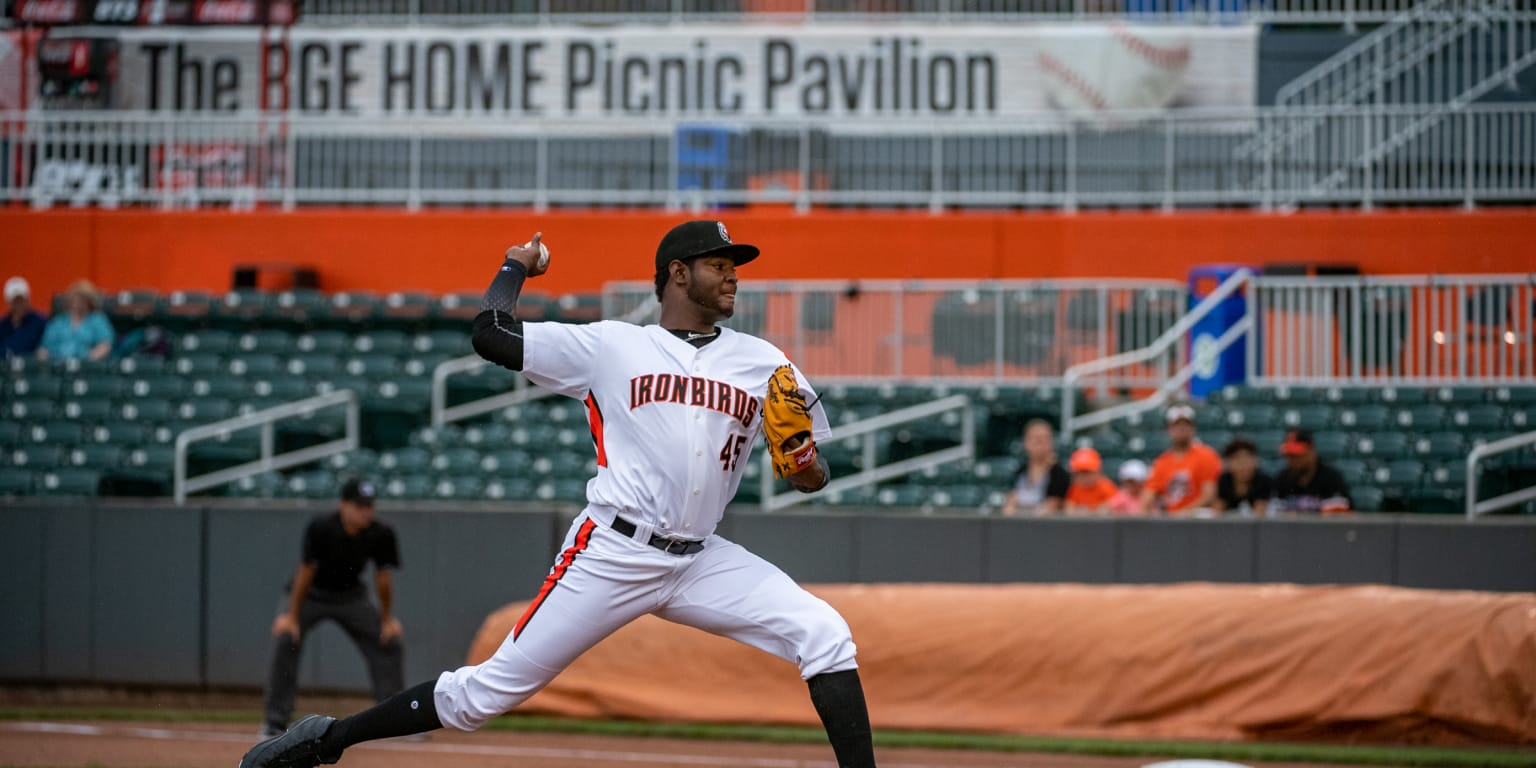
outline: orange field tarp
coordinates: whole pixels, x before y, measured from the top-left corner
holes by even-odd
[[[1536,595],[1414,590],[1382,586],[1328,587],[1194,584],[1159,586],[1013,585],[830,585],[809,587],[841,612],[853,629],[873,724],[879,728],[1196,739],[1310,739],[1438,743],[1536,743]],[[585,654],[519,710],[568,716],[680,721],[814,725],[818,721],[794,666],[727,639],[644,616]],[[520,602],[489,616],[472,644],[470,664],[490,657],[527,606]]]

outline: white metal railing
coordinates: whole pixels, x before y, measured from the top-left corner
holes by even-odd
[[[1520,449],[1530,445],[1536,445],[1536,430],[1498,440],[1477,446],[1471,451],[1466,460],[1466,516],[1470,520],[1491,512],[1515,506],[1536,499],[1536,486],[1506,493],[1499,496],[1481,501],[1477,500],[1478,465],[1487,457]]]
[[[452,406],[447,405],[448,379],[458,374],[475,372],[494,364],[474,354],[443,361],[433,369],[430,408],[430,422],[433,427],[440,427],[446,424],[501,410],[521,403],[553,396],[555,392],[533,386],[521,375],[515,376],[512,390]]]
[[[267,408],[244,415],[190,428],[178,434],[174,446],[174,500],[179,505],[184,504],[189,493],[193,493],[264,472],[276,471],[357,449],[359,445],[359,405],[356,395],[349,389],[329,393]],[[198,476],[188,477],[188,451],[193,443],[226,437],[234,432],[251,428],[260,428],[260,453],[258,459]],[[336,406],[345,407],[345,433],[343,437],[284,453],[275,453],[274,423],[284,419],[311,415],[321,409]]]
[[[1111,18],[1187,23],[1380,23],[1412,7],[1417,0],[963,0],[889,0],[876,4],[846,0],[584,0],[575,3],[548,0],[317,0],[305,3],[300,22],[311,24],[408,23],[431,24],[510,22],[530,24],[587,23],[667,23],[734,20],[811,21],[900,19],[933,22],[1018,21]]]
[[[1090,376],[1098,377],[1112,370],[1167,357],[1169,351],[1186,347],[1186,338],[1200,322],[1213,313],[1235,294],[1249,285],[1254,279],[1253,271],[1245,268],[1234,272],[1163,334],[1143,348],[1073,366],[1063,375],[1061,426],[1062,438],[1070,440],[1077,431],[1156,408],[1185,386],[1200,368],[1216,358],[1235,342],[1253,330],[1251,313],[1223,331],[1213,344],[1198,350],[1196,355],[1158,385],[1151,395],[1140,400],[1123,403],[1080,416],[1076,415],[1076,396],[1079,383]]]
[[[284,207],[315,204],[448,205],[648,205],[674,209],[763,204],[909,206],[934,210],[970,206],[1072,209],[1101,206],[1174,207],[1220,205],[1427,203],[1476,204],[1536,199],[1536,103],[1473,104],[1448,115],[1443,104],[1106,113],[1100,121],[1074,122],[1054,113],[977,116],[962,120],[774,119],[702,118],[698,120],[583,119],[497,120],[459,116],[417,118],[236,113],[217,116],[135,112],[0,112],[0,201],[47,206]],[[709,167],[684,164],[678,136],[700,129],[718,129],[746,148]],[[1238,151],[1263,125],[1284,127],[1286,122],[1306,123],[1307,141],[1268,143],[1259,154]]]
[[[819,380],[898,379],[945,380],[1010,384],[1056,380],[1074,363],[1101,358],[1146,344],[1174,324],[1184,310],[1187,291],[1178,281],[1125,279],[963,280],[904,281],[894,280],[846,280],[752,281],[748,275],[738,289],[735,315],[723,324],[768,339]],[[653,282],[609,282],[604,289],[604,316],[629,315],[656,306]],[[1116,387],[1155,387],[1176,365],[1177,351],[1172,359],[1153,359],[1113,379]]]
[[[1426,386],[1524,384],[1536,383],[1536,273],[1509,275],[1429,275],[1349,277],[1300,277],[1266,276],[1257,279],[1248,299],[1260,344],[1250,353],[1249,380],[1258,385],[1376,386],[1381,385]]]
[[[970,399],[963,395],[954,395],[931,402],[895,410],[873,417],[834,427],[833,443],[878,433],[904,424],[931,419],[949,412],[959,412],[960,428],[957,445],[932,451],[885,464],[879,464],[875,439],[863,439],[861,471],[850,475],[832,479],[824,488],[809,494],[791,490],[776,494],[771,455],[767,450],[762,450],[761,505],[766,511],[775,511],[833,494],[868,486],[887,480],[947,463],[975,459],[975,426]]]

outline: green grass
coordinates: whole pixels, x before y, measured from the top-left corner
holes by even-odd
[[[1126,740],[978,734],[895,731],[876,732],[876,745],[885,748],[915,748],[1045,753],[1173,759],[1184,758],[1218,759],[1239,762],[1288,762],[1459,768],[1536,768],[1536,752],[1516,750],[1321,744]],[[486,728],[492,730],[618,736],[818,744],[826,744],[826,736],[819,728],[775,726],[658,723],[634,721],[599,721],[526,716],[496,718]],[[0,708],[0,720],[127,720],[151,722],[259,723],[259,713],[247,710],[196,710],[157,708]]]

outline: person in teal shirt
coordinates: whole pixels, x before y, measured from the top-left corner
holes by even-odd
[[[67,289],[65,311],[54,316],[46,326],[38,353],[39,360],[85,359],[94,361],[103,359],[110,354],[115,337],[110,321],[100,310],[101,302],[98,292],[89,281],[79,280]]]

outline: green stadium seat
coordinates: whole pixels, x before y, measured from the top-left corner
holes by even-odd
[[[148,445],[173,445],[179,433],[197,425],[175,420],[169,420],[150,425],[149,441]],[[168,411],[170,404],[166,404]]]
[[[379,301],[377,294],[370,291],[333,292],[323,322],[328,326],[337,328],[366,326],[373,320]]]
[[[411,339],[410,351],[419,354],[433,354],[457,357],[473,354],[468,326],[462,330],[441,330],[418,334]]]
[[[549,455],[553,464],[551,474],[558,478],[577,479],[584,482],[596,472],[595,454],[589,441],[585,449],[559,451]]]
[[[61,445],[71,445],[81,442],[85,436],[85,425],[79,421],[58,420],[31,423],[24,428],[23,439],[35,444],[51,443]]]
[[[1232,430],[1253,432],[1259,430],[1280,428],[1279,411],[1275,406],[1261,403],[1240,403],[1226,409],[1226,423]]]
[[[166,358],[154,356],[136,355],[118,359],[115,364],[116,370],[124,377],[136,377],[155,376],[172,373],[173,369],[172,362]]]
[[[258,355],[286,356],[294,351],[294,337],[288,331],[272,329],[257,329],[240,334],[235,340],[235,349],[241,356]]]
[[[597,293],[573,293],[561,295],[554,303],[549,319],[565,322],[578,323],[589,323],[602,319],[602,295]],[[523,314],[520,302],[519,315]]]
[[[106,400],[86,399],[88,400],[72,400],[62,403],[59,410],[59,415],[67,419],[91,422],[98,422],[111,419],[114,408],[112,403]]]
[[[324,464],[340,478],[346,478],[354,476],[369,476],[374,473],[378,463],[378,456],[374,451],[364,448],[333,455],[324,460]]]
[[[397,327],[417,327],[424,326],[429,317],[434,313],[436,299],[430,294],[422,292],[393,292],[384,296],[378,307],[377,316],[381,323]]]
[[[333,499],[339,494],[340,484],[334,474],[329,471],[321,469],[300,471],[288,476],[284,484],[284,495],[297,498],[324,499]]]
[[[1466,483],[1466,467],[1464,459],[1438,462],[1426,462],[1425,487],[1435,488],[1459,494],[1464,494]]]
[[[1456,431],[1438,431],[1431,433],[1416,433],[1411,446],[1414,454],[1424,459],[1451,459],[1458,458],[1465,459],[1470,450],[1466,435]]]
[[[115,292],[104,297],[102,308],[114,325],[120,328],[141,325],[157,312],[159,293],[153,289],[130,289]]]
[[[1505,428],[1507,408],[1501,405],[1485,403],[1456,408],[1450,412],[1448,424],[1458,429],[1479,432],[1494,432]]]
[[[128,382],[115,371],[105,371],[75,378],[68,381],[61,390],[61,397],[74,400],[90,399],[111,400],[122,396],[126,390]]]
[[[226,330],[216,329],[207,329],[203,330],[190,330],[180,335],[175,344],[176,353],[180,355],[200,354],[225,355],[235,348],[235,333]]]
[[[579,503],[586,500],[586,480],[558,479],[553,481],[547,481],[538,485],[534,494],[535,498],[572,503]]]
[[[1367,463],[1361,460],[1344,458],[1334,459],[1325,457],[1323,460],[1338,471],[1352,490],[1371,480],[1371,474]]]
[[[369,356],[373,355],[397,357],[407,352],[411,344],[410,336],[399,330],[371,330],[354,336],[350,348],[350,353],[357,356]]]
[[[1358,406],[1368,404],[1373,396],[1373,390],[1365,387],[1329,387],[1321,390],[1319,394],[1320,399],[1328,403],[1340,406]]]
[[[122,466],[137,472],[159,475],[169,473],[173,470],[175,449],[173,445],[163,444],[146,444],[130,447],[123,456]]]
[[[449,293],[439,296],[433,306],[430,320],[432,327],[444,330],[453,329],[466,333],[473,320],[479,313],[482,300],[482,293]],[[523,315],[520,307],[519,316]]]
[[[1507,427],[1513,431],[1522,432],[1536,429],[1536,406],[1528,406],[1522,409],[1512,408],[1507,412]]]
[[[442,476],[434,483],[432,491],[433,497],[443,499],[475,499],[483,497],[485,482],[483,478],[475,475],[456,475],[454,476]]]
[[[229,463],[256,460],[260,454],[260,430],[253,428],[224,431],[215,437],[200,440],[191,444],[188,449],[189,458],[204,462]]]
[[[93,469],[73,468],[59,468],[51,471],[44,472],[35,484],[36,491],[42,495],[55,496],[94,496],[98,495],[103,473]]]
[[[527,472],[532,461],[532,457],[528,452],[516,449],[501,448],[482,453],[480,466],[482,471],[500,476],[517,476]]]
[[[16,445],[21,442],[23,430],[23,425],[18,421],[6,419],[0,422],[0,448]]]
[[[103,471],[116,467],[123,462],[126,455],[126,448],[119,445],[86,443],[69,450],[66,455],[66,463],[70,466],[91,468]]]
[[[1446,423],[1446,408],[1442,406],[1433,404],[1420,404],[1398,410],[1396,417],[1396,421],[1399,426],[1419,432],[1438,429]]]
[[[1319,431],[1314,433],[1314,444],[1320,456],[1327,457],[1341,457],[1353,450],[1353,441],[1349,433],[1334,431]]]
[[[378,456],[378,470],[392,474],[400,474],[425,473],[430,469],[431,453],[419,447],[412,446],[394,450],[380,452]]]
[[[351,336],[341,330],[317,330],[297,335],[294,339],[291,353],[296,357],[319,355],[334,357],[344,355],[351,345]]]
[[[1424,403],[1429,399],[1429,391],[1423,388],[1405,387],[1388,387],[1377,389],[1377,400],[1388,405],[1403,407]]]
[[[825,497],[827,503],[835,505],[850,506],[871,506],[877,503],[876,497],[877,489],[868,486],[832,492]]]
[[[284,359],[276,355],[255,353],[230,357],[225,366],[225,370],[229,375],[241,377],[264,378],[270,378],[280,375],[286,366]]]
[[[969,483],[972,479],[974,471],[974,465],[970,462],[948,462],[940,465],[928,467],[913,474],[908,477],[908,482],[934,487],[956,485],[963,483]]]
[[[1351,430],[1362,431],[1375,431],[1387,429],[1395,424],[1393,413],[1391,409],[1385,406],[1377,405],[1365,405],[1354,407],[1348,407],[1340,409],[1337,415],[1339,425]]]
[[[1380,512],[1383,507],[1383,494],[1381,490],[1373,487],[1365,487],[1351,486],[1351,496],[1355,510],[1362,512]]]
[[[972,485],[961,485],[933,489],[927,502],[940,507],[969,508],[978,507],[985,503],[987,495],[985,490]]]
[[[28,469],[0,466],[0,496],[28,496],[34,493],[34,474]]]
[[[490,422],[471,424],[463,427],[459,439],[463,444],[483,450],[496,450],[510,444],[511,427],[504,422]]]
[[[884,507],[914,507],[921,506],[927,502],[931,493],[930,489],[921,486],[909,485],[894,485],[880,488],[875,494],[875,503]]]
[[[303,353],[289,358],[283,369],[286,374],[293,377],[304,378],[314,381],[329,379],[339,374],[341,370],[341,360],[334,353]]]
[[[289,328],[305,328],[319,321],[327,312],[328,297],[320,291],[311,289],[282,290],[273,297],[271,308],[271,319]]]
[[[1286,406],[1281,413],[1281,423],[1288,428],[1300,428],[1315,431],[1325,429],[1336,423],[1336,418],[1332,408],[1326,405],[1308,405],[1303,404]]]
[[[421,355],[411,354],[411,356],[401,359],[400,374],[410,377],[430,380],[436,367],[449,358],[441,355]]]
[[[1374,472],[1374,481],[1378,486],[1405,489],[1412,489],[1417,487],[1426,480],[1426,465],[1421,461],[1409,459],[1396,459],[1377,466]]]
[[[184,400],[175,405],[175,416],[184,421],[203,423],[215,422],[231,417],[236,409],[230,400],[210,397]]]
[[[1536,406],[1536,386],[1508,386],[1495,388],[1490,394],[1494,403],[1505,403],[1517,405],[1531,405]]]
[[[249,396],[280,402],[285,402],[303,399],[312,396],[314,392],[313,386],[305,380],[287,377],[278,377],[270,379],[260,379],[250,382]]]
[[[1388,461],[1406,456],[1408,451],[1408,437],[1402,432],[1378,432],[1364,435],[1358,438],[1356,445],[1356,449],[1359,454],[1375,459]]]
[[[65,448],[60,444],[50,443],[16,445],[5,457],[5,464],[12,467],[43,471],[62,465],[65,457]]]
[[[470,448],[453,448],[433,455],[429,465],[433,473],[454,474],[465,474],[479,471],[481,455],[478,451]]]
[[[65,389],[65,383],[62,379],[46,376],[42,377],[28,375],[27,377],[10,379],[6,385],[8,399],[15,400],[31,399],[36,400],[53,400],[59,398]]]
[[[1432,514],[1449,515],[1465,513],[1465,505],[1464,496],[1451,491],[1428,489],[1419,489],[1409,492],[1407,499],[1408,511],[1419,514]]]
[[[352,356],[346,359],[343,365],[342,369],[347,375],[375,379],[381,377],[396,376],[399,372],[400,364],[398,358],[391,355],[373,353]]]
[[[25,422],[35,422],[55,418],[61,411],[59,404],[53,399],[30,397],[12,399],[8,406],[9,415],[14,419]]]
[[[230,496],[245,498],[275,498],[283,495],[284,479],[278,472],[267,472],[241,478],[229,484],[226,489]]]
[[[237,400],[247,397],[250,393],[251,383],[245,379],[226,376],[199,378],[191,381],[188,390],[184,395],[185,398],[198,399],[212,398],[216,399]]]
[[[273,296],[261,290],[244,289],[230,291],[216,298],[210,307],[209,320],[214,326],[236,330],[242,330],[271,318],[273,307]]]
[[[425,427],[415,431],[409,437],[408,441],[411,446],[424,448],[432,452],[440,452],[463,446],[465,442],[463,435],[465,428],[455,424],[447,424],[437,427]]]
[[[432,477],[425,475],[393,475],[381,484],[381,489],[387,499],[423,499],[432,498]]]
[[[144,398],[125,402],[116,408],[118,417],[124,421],[146,421],[151,423],[165,421],[170,418],[170,402],[165,399]]]
[[[172,365],[174,370],[178,375],[190,377],[215,376],[224,374],[224,360],[220,355],[200,353],[183,355],[175,358]]]
[[[181,398],[184,394],[187,387],[187,380],[173,375],[147,376],[128,380],[125,395],[141,400],[145,399],[174,400]]]
[[[1480,387],[1462,387],[1440,387],[1430,392],[1430,399],[1441,404],[1448,405],[1468,406],[1487,402],[1487,391]]]
[[[215,300],[209,292],[198,290],[178,290],[162,296],[157,304],[156,321],[173,330],[189,329],[198,327],[206,323],[210,315],[212,306]]]
[[[506,500],[515,501],[528,500],[533,496],[534,484],[527,479],[516,477],[492,478],[485,483],[483,490],[483,497],[492,500]]]

